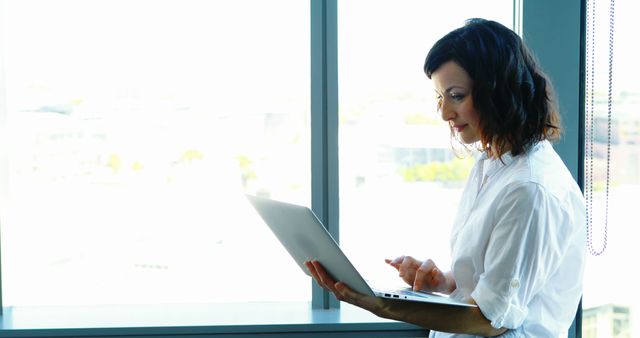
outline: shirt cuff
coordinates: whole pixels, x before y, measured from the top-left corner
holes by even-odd
[[[509,296],[501,296],[486,285],[485,281],[481,279],[470,296],[474,299],[480,310],[487,319],[491,321],[491,326],[497,329],[501,328],[514,329],[522,325],[528,312],[526,308],[521,308],[514,303],[517,294],[511,291]]]

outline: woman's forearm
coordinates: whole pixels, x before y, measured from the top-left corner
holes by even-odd
[[[381,317],[411,323],[431,330],[487,336],[495,336],[502,333],[507,329],[494,329],[477,307],[454,306],[419,302],[403,301],[376,297],[355,292],[345,284],[340,282],[336,283],[318,261],[309,261],[304,264],[319,285],[333,293],[339,300],[344,301],[367,310]]]
[[[382,311],[376,315],[387,318],[410,323],[432,330],[444,332],[461,333],[488,337],[500,335],[507,330],[503,328],[497,329],[491,326],[490,321],[485,318],[478,307],[465,307],[427,303],[399,301],[389,300]]]

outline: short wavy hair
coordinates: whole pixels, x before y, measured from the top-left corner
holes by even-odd
[[[446,62],[454,61],[466,71],[472,80],[472,94],[474,107],[478,111],[480,122],[480,147],[491,156],[500,157],[509,150],[515,156],[524,152],[539,141],[546,140],[554,141],[560,138],[561,130],[561,121],[552,85],[533,54],[515,32],[497,22],[481,19],[469,19],[464,26],[452,31],[436,42],[427,55],[424,66],[425,73],[430,78],[435,71]]]

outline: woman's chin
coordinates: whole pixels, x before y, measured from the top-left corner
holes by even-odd
[[[480,139],[469,137],[465,137],[462,135],[460,135],[460,139],[464,145],[470,146],[478,142],[479,140]]]

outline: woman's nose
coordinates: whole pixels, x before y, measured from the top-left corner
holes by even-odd
[[[440,105],[439,110],[440,110],[441,116],[444,121],[449,121],[455,118],[456,116],[455,111],[447,104],[443,101]]]

